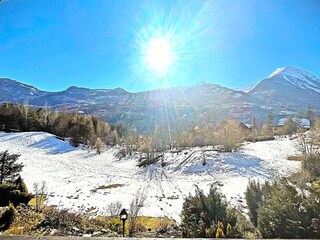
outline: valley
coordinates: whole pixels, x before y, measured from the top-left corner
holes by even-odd
[[[158,164],[153,164],[146,167],[137,167],[139,154],[135,153],[119,160],[117,156],[120,147],[109,147],[99,155],[93,150],[83,147],[76,148],[50,134],[42,132],[26,132],[22,133],[0,133],[0,151],[9,150],[9,152],[21,154],[19,159],[25,166],[21,174],[28,188],[32,192],[34,183],[46,182],[49,196],[48,205],[55,205],[60,209],[68,209],[75,212],[85,213],[92,216],[99,215],[108,215],[108,205],[120,201],[123,207],[128,208],[131,201],[139,190],[147,193],[147,199],[140,215],[149,216],[166,216],[180,222],[180,214],[184,198],[194,191],[196,184],[206,192],[212,184],[216,184],[227,199],[229,203],[242,211],[247,212],[244,196],[249,179],[254,179],[262,182],[271,181],[276,177],[287,176],[300,170],[300,162],[287,160],[287,156],[299,154],[297,147],[297,140],[290,140],[285,137],[270,141],[251,143],[244,143],[239,152],[225,153],[216,152],[212,147],[201,147],[189,148],[179,151],[171,151],[167,150],[164,155],[166,164],[163,168]],[[203,166],[203,158],[204,154],[207,163]]]
[[[44,239],[53,237],[88,238],[131,238],[170,239],[174,238],[276,239],[320,239],[320,9],[319,0],[299,1],[286,0],[234,1],[163,0],[55,1],[0,1],[0,239],[17,236]]]

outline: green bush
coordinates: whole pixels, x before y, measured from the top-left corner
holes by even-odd
[[[23,192],[20,192],[20,190],[15,190],[10,193],[10,200],[13,204],[15,207],[22,203],[24,204],[28,204],[29,202],[33,197],[31,194]]]
[[[312,223],[314,218],[319,217],[319,205],[318,200],[320,196],[316,196],[310,193],[310,196],[306,197],[298,193],[295,187],[293,186],[285,180],[281,180],[269,187],[263,189],[263,195],[261,203],[258,209],[258,228],[264,238],[320,238],[320,233],[312,230]]]
[[[20,175],[15,182],[15,183],[18,187],[18,190],[21,190],[19,191],[23,193],[27,193],[29,192],[25,183],[21,177]]]
[[[32,195],[27,192],[22,192],[18,189],[22,187],[21,186],[14,184],[0,184],[0,197],[1,195],[0,202],[0,206],[8,206],[11,202],[15,207],[21,203],[28,204],[28,202],[32,199]]]
[[[303,168],[309,173],[313,180],[314,179],[320,177],[320,154],[312,154],[308,156],[307,157],[303,162]]]
[[[181,215],[182,222],[181,225],[183,237],[198,237],[215,236],[216,232],[218,226],[218,222],[224,223],[224,227],[229,223],[228,214],[227,204],[223,195],[219,192],[215,186],[211,186],[210,190],[208,195],[205,195],[198,187],[196,190],[196,195],[187,197],[183,205],[183,209]],[[221,223],[219,226],[222,227]],[[224,232],[226,231],[222,229]]]
[[[262,187],[259,182],[251,181],[250,181],[247,188],[245,195],[246,200],[249,211],[249,215],[252,222],[256,227],[258,222],[258,217],[257,212],[259,205],[262,199]]]
[[[107,220],[106,227],[108,230],[109,228],[111,232],[115,232],[120,233],[122,232],[122,224],[121,220],[117,217],[112,217],[108,222]]]
[[[13,222],[16,216],[16,210],[12,203],[10,204],[3,214],[0,217],[0,230],[3,231],[9,228],[9,227]]]
[[[14,184],[0,184],[0,196],[1,194],[0,202],[0,206],[8,206],[10,202],[10,196],[11,196],[10,192],[16,190],[16,185]]]

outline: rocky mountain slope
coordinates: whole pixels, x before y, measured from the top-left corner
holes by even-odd
[[[278,69],[248,92],[238,91],[214,84],[203,82],[193,86],[162,89],[136,93],[128,92],[121,88],[111,89],[93,89],[81,88],[73,86],[61,92],[46,92],[10,79],[0,78],[0,102],[10,102],[19,103],[26,102],[30,105],[40,107],[48,104],[53,108],[59,108],[63,106],[72,111],[79,111],[97,116],[111,123],[122,122],[135,128],[140,132],[149,132],[157,125],[167,127],[174,131],[203,122],[213,124],[228,118],[234,118],[240,121],[251,123],[254,115],[259,120],[264,120],[268,112],[277,113],[281,111],[290,112],[304,111],[310,106],[316,111],[320,112],[320,80],[313,75],[303,70],[292,67],[287,67]]]
[[[0,102],[4,102],[6,101],[16,103],[20,103],[27,100],[31,98],[35,98],[43,96],[47,94],[47,93],[36,88],[35,87],[24,84],[17,81],[6,78],[0,78]]]
[[[263,101],[266,106],[273,107],[282,108],[286,110],[296,111],[298,109],[302,109],[309,105],[319,109],[320,97],[320,80],[313,75],[303,70],[291,67],[287,67],[285,68],[279,68],[274,72],[267,78],[261,81],[254,89],[249,92],[250,95],[255,97]]]

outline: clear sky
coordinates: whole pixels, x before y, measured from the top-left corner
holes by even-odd
[[[192,1],[184,0],[100,0],[89,1],[85,0],[2,0],[0,4],[0,77],[9,77],[45,90],[54,91],[63,90],[72,85],[93,88],[110,88],[121,87],[131,91],[139,91],[166,86],[191,85],[203,81],[214,83],[229,87],[253,84],[266,77],[278,67],[293,66],[304,69],[320,77],[320,0],[218,0],[214,1],[196,0]],[[165,74],[154,71],[164,66]],[[166,43],[161,45],[163,38]]]

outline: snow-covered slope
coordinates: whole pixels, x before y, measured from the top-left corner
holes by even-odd
[[[245,93],[247,93],[251,91],[257,84],[256,82],[255,84],[247,85],[241,85],[233,89],[236,91],[241,91]]]
[[[207,191],[212,183],[218,184],[230,203],[240,207],[244,205],[244,193],[249,179],[272,180],[272,176],[285,176],[299,169],[301,163],[286,160],[287,156],[298,152],[294,141],[286,139],[246,144],[239,153],[219,153],[210,148],[191,148],[178,153],[170,152],[165,152],[165,160],[167,165],[163,168],[156,164],[145,168],[137,168],[138,154],[126,159],[119,160],[116,156],[119,149],[115,148],[108,149],[100,155],[86,149],[74,148],[50,134],[41,132],[29,132],[25,133],[0,133],[0,152],[7,149],[12,153],[21,153],[20,161],[25,165],[22,175],[28,187],[32,192],[32,185],[36,182],[46,181],[49,191],[49,204],[77,211],[84,211],[93,206],[101,215],[105,212],[109,203],[117,201],[122,202],[124,207],[128,208],[138,189],[146,189],[148,196],[142,214],[154,216],[166,216],[171,217],[179,221],[179,216],[184,198],[193,192],[195,184]],[[114,188],[96,189],[102,186],[109,186],[113,184],[120,184]],[[206,157],[206,165],[203,166],[203,153]]]

